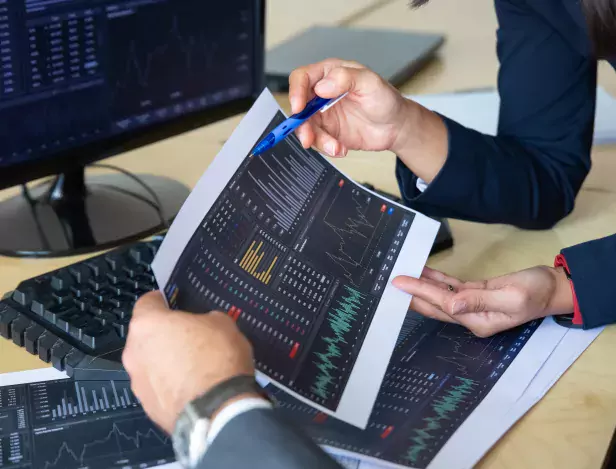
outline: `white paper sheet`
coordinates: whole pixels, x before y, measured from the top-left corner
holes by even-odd
[[[465,469],[474,467],[481,459],[515,423],[519,420],[535,405],[539,402],[552,387],[602,332],[603,328],[588,331],[561,328],[550,319],[547,319],[533,337],[537,339],[528,350],[515,359],[519,369],[510,375],[506,372],[484,401],[458,430],[428,467],[432,469]],[[402,467],[383,464],[381,461],[361,460],[346,454],[345,463],[350,467],[360,461],[359,469],[373,469],[389,467]],[[540,357],[532,356],[539,351]],[[335,450],[331,454],[340,454]],[[514,388],[508,389],[511,384]]]
[[[399,205],[385,202],[405,211],[416,215],[386,284],[383,295],[367,333],[337,408],[333,411],[291,390],[271,376],[273,383],[287,391],[295,397],[341,420],[361,428],[365,427],[371,412],[383,377],[393,350],[411,298],[391,285],[391,280],[400,274],[419,277],[427,260],[439,227],[439,223]],[[280,112],[280,108],[269,91],[265,91],[259,98],[200,180],[182,208],[166,237],[152,266],[159,284],[164,289],[182,253],[202,221],[276,114]],[[329,162],[323,157],[322,162],[330,167]],[[376,194],[370,193],[374,197],[385,200]]]
[[[472,91],[431,95],[408,96],[412,99],[425,107],[448,117],[465,126],[489,135],[495,136],[497,132],[500,98],[497,90],[486,90]],[[616,100],[600,86],[597,90],[597,97],[594,139],[594,144],[604,144],[616,142]]]

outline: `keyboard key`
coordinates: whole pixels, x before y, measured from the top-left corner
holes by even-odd
[[[37,341],[37,346],[39,358],[43,361],[47,363],[51,363],[51,351],[54,346],[58,343],[63,341],[54,334],[48,331],[46,331],[41,335]]]
[[[100,325],[98,326],[90,326],[86,329],[84,331],[81,341],[87,346],[93,349],[104,345],[104,343],[109,341],[108,337],[113,330],[110,325]]]
[[[64,368],[77,366],[85,357],[86,355],[82,352],[76,349],[71,350],[65,357],[63,361]]]
[[[56,322],[56,326],[66,333],[70,333],[71,328],[72,324],[79,322],[82,317],[82,313],[78,313],[71,315],[64,315],[58,318]]]
[[[136,277],[135,280],[139,281],[141,283],[154,285],[155,283],[155,277],[153,274],[145,273]]]
[[[85,298],[86,300],[100,304],[104,302],[105,298],[104,294],[102,292],[98,292],[92,291],[92,292],[88,294]]]
[[[88,310],[89,306],[90,306],[88,302],[84,299],[75,299],[73,303],[76,308],[83,312]]]
[[[154,258],[152,251],[145,245],[137,245],[129,249],[129,254],[136,263],[150,265]]]
[[[11,339],[11,323],[15,320],[20,316],[18,312],[10,306],[4,303],[0,303],[0,336],[6,339]]]
[[[115,285],[119,284],[123,282],[128,278],[124,272],[120,273],[115,272],[111,272],[106,275],[108,281],[111,285]]]
[[[120,320],[129,319],[132,315],[132,308],[128,309],[129,308],[113,308],[112,313]]]
[[[50,308],[56,305],[57,303],[56,299],[51,295],[42,296],[37,298],[37,299],[32,301],[30,310],[42,318],[46,309]]]
[[[132,303],[136,302],[141,295],[140,294],[125,290],[121,290],[119,297],[123,300]]]
[[[64,370],[63,360],[68,353],[73,350],[73,347],[69,344],[62,340],[53,345],[51,352],[51,362],[54,367],[55,368],[60,371]]]
[[[112,324],[119,319],[113,314],[108,312],[104,312],[95,316],[93,319],[97,321],[103,326]]]
[[[22,306],[28,307],[31,303],[36,294],[36,290],[31,286],[24,286],[22,284],[13,292],[12,299]]]
[[[127,260],[125,254],[117,252],[112,252],[105,255],[104,259],[108,263],[110,272],[116,272],[121,270],[123,266],[127,264]]]
[[[11,337],[14,343],[22,348],[24,345],[24,334],[26,329],[32,325],[32,321],[25,316],[21,315],[11,323]]]
[[[110,309],[117,308],[121,308],[125,303],[120,298],[114,297],[110,297],[112,298],[107,298],[104,303],[104,305],[107,305],[113,307]]]
[[[51,277],[51,285],[54,290],[59,291],[67,290],[75,284],[75,278],[71,275],[69,271],[64,269],[57,272]]]
[[[120,337],[124,339],[128,335],[128,331],[129,325],[128,320],[123,320],[125,321],[118,321],[113,324],[113,326],[115,330]]]
[[[105,310],[100,307],[103,305],[99,305],[97,302],[97,304],[89,305],[87,309],[86,308],[86,312],[90,313],[96,316],[103,314]]]
[[[132,265],[134,266],[125,266],[123,267],[123,271],[129,276],[127,277],[133,278],[141,274],[145,273],[145,269],[141,266],[137,265],[137,266]]]
[[[84,330],[89,326],[90,322],[87,318],[80,318],[70,324],[68,332],[71,336],[77,340],[81,341],[83,334]],[[94,322],[94,320],[91,321]]]
[[[58,320],[64,317],[69,317],[80,313],[80,310],[76,306],[62,305],[58,305],[52,307],[45,310],[43,317],[47,321],[52,324],[57,325]]]
[[[109,282],[106,276],[102,277],[98,277],[90,278],[87,283],[88,285],[92,290],[97,292],[101,290],[109,285]]]
[[[86,283],[88,279],[93,276],[92,270],[88,268],[85,264],[77,264],[69,267],[69,271],[73,276],[77,282],[77,283],[82,284]]]
[[[133,278],[127,279],[122,283],[118,286],[120,287],[130,291],[133,291],[139,288],[139,281],[136,279],[140,276],[136,276]]]
[[[34,355],[38,354],[38,341],[41,336],[45,333],[45,329],[40,325],[35,323],[31,323],[33,324],[26,330],[24,335],[25,339],[24,340],[26,351]]]
[[[58,290],[52,294],[52,296],[56,302],[58,304],[59,304],[63,305],[72,303],[74,299],[73,293],[67,289],[65,290]]]
[[[90,260],[85,262],[85,263],[92,271],[95,277],[104,277],[110,271],[110,267],[107,261],[103,258],[95,258]]]

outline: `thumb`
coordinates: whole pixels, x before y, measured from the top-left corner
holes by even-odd
[[[355,93],[370,94],[375,92],[378,88],[381,80],[380,77],[368,69],[341,66],[331,70],[323,79],[316,84],[315,91],[320,97],[327,98],[334,98],[340,96],[345,93]]]
[[[461,291],[448,300],[447,309],[453,315],[483,312],[504,312],[506,313],[519,308],[519,301],[514,292],[499,290],[470,289]]]
[[[133,316],[137,315],[141,315],[150,314],[156,312],[169,312],[167,305],[162,293],[159,291],[153,291],[144,295],[138,299],[134,306],[133,311]]]

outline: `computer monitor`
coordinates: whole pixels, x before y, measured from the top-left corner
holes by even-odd
[[[0,254],[56,256],[107,248],[161,231],[175,215],[189,192],[182,184],[160,177],[123,174],[84,178],[84,168],[99,160],[181,133],[248,109],[264,86],[264,0],[229,0],[221,2],[198,0],[0,0],[0,189],[22,185],[22,192],[0,201]],[[27,187],[24,183],[51,176],[55,178]],[[169,167],[174,165],[174,155],[169,154]],[[205,169],[195,160],[195,171]]]

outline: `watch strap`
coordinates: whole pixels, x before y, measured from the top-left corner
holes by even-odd
[[[245,394],[257,394],[271,403],[271,399],[255,380],[254,375],[240,375],[220,383],[203,395],[192,401],[186,406],[178,418],[172,440],[175,453],[178,460],[185,468],[192,469],[197,467],[199,462],[207,450],[208,444],[208,436],[213,416],[219,411],[224,404],[235,397]]]
[[[192,407],[198,409],[200,416],[211,420],[217,411],[228,401],[242,394],[257,394],[265,399],[270,400],[266,393],[257,383],[253,375],[239,375],[222,382],[215,386],[205,394],[192,402]]]

